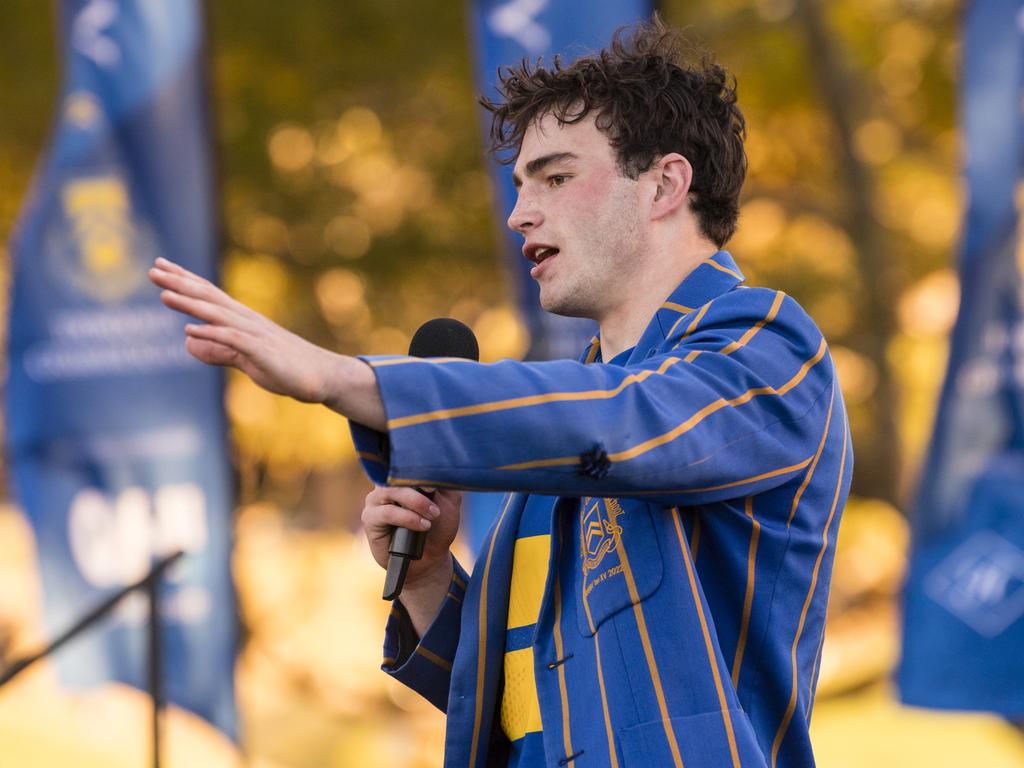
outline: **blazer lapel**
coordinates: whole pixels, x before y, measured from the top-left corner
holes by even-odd
[[[481,550],[466,593],[462,614],[459,643],[454,662],[447,716],[448,724],[446,740],[445,765],[454,768],[477,768],[486,764],[497,701],[497,694],[502,680],[508,605],[515,540],[527,495],[519,493],[510,493]]]

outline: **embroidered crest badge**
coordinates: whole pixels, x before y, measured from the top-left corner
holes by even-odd
[[[624,512],[618,499],[585,499],[585,510],[580,519],[580,535],[581,557],[585,574],[597,569],[607,554],[615,550],[617,541],[623,531],[617,520]]]

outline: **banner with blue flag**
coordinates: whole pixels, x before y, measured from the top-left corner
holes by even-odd
[[[922,706],[990,711],[1018,717],[1024,714],[1024,508],[1024,296],[1019,214],[1022,149],[1024,142],[1024,4],[1019,0],[974,0],[964,18],[962,116],[966,137],[968,203],[959,263],[962,292],[960,312],[952,335],[949,365],[932,442],[913,512],[913,547],[905,594],[903,653],[898,675],[903,702]]]
[[[534,62],[541,57],[549,67],[557,53],[566,63],[580,56],[598,51],[608,45],[615,30],[622,26],[649,19],[654,9],[652,0],[469,0],[477,84],[480,92],[492,99],[498,99],[497,84],[499,67],[519,64],[524,58]],[[529,333],[530,343],[526,356],[527,360],[576,359],[596,330],[595,323],[585,319],[557,316],[544,311],[540,306],[538,286],[530,275],[531,264],[522,255],[522,237],[504,226],[517,200],[510,166],[503,166],[490,156],[488,162],[491,172],[501,230],[501,246],[505,257],[506,273],[513,280],[519,313]],[[501,494],[467,493],[467,504],[470,514],[465,516],[474,553],[499,509]],[[485,143],[489,143],[489,115],[483,127]]]
[[[59,31],[65,71],[51,146],[38,170],[12,243],[12,292],[7,393],[7,446],[17,493],[36,534],[44,589],[46,625],[51,635],[65,629],[101,598],[144,575],[158,556],[183,548],[188,555],[167,574],[160,599],[164,632],[164,689],[167,700],[197,713],[234,738],[236,731],[233,677],[237,618],[229,565],[232,495],[227,453],[222,373],[190,359],[181,343],[184,318],[163,308],[145,273],[156,256],[164,255],[212,279],[217,246],[210,140],[208,134],[201,9],[197,0],[62,0]],[[145,596],[135,594],[107,619],[57,653],[61,679],[75,686],[117,680],[144,688],[147,677]]]

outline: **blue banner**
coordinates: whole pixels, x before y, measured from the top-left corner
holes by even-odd
[[[966,136],[967,160],[965,174],[969,200],[960,254],[961,308],[951,341],[950,359],[933,438],[913,512],[913,547],[905,594],[905,623],[902,659],[898,674],[903,702],[920,706],[991,711],[1019,718],[1024,712],[1024,517],[1024,326],[1019,184],[1024,136],[1022,101],[1024,77],[1024,4],[1021,0],[975,0],[964,18],[962,118]]]
[[[12,244],[13,281],[7,393],[7,446],[17,492],[36,533],[44,589],[46,625],[51,635],[65,629],[102,597],[144,575],[157,556],[182,548],[188,555],[167,574],[160,600],[164,630],[164,690],[169,701],[197,713],[234,738],[236,733],[233,675],[236,639],[236,616],[229,564],[232,495],[227,453],[222,373],[190,359],[181,343],[184,318],[163,308],[145,273],[156,256],[164,255],[212,279],[217,251],[214,189],[208,128],[201,9],[196,0],[62,0],[59,33],[66,70],[50,149],[41,163]],[[109,617],[57,653],[60,678],[74,686],[114,680],[145,688],[147,677],[146,600],[136,593]]]
[[[567,63],[580,56],[599,51],[610,43],[614,31],[622,26],[649,19],[653,11],[653,0],[469,0],[477,79],[480,92],[495,100],[500,98],[496,87],[499,67],[519,64],[525,58],[533,62],[541,57],[549,67],[556,53]],[[501,244],[508,276],[513,280],[520,315],[529,332],[530,343],[526,356],[527,360],[576,359],[597,329],[591,320],[558,316],[544,311],[540,306],[538,285],[530,275],[531,264],[522,255],[522,237],[504,226],[517,200],[510,166],[502,166],[491,156],[488,161],[492,176],[501,228]],[[501,494],[472,493],[466,495],[468,511],[464,518],[472,549],[476,551],[499,508]],[[489,114],[483,127],[485,143],[489,143]]]

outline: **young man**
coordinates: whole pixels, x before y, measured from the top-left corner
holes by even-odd
[[[578,362],[483,364],[395,357],[355,359],[321,350],[273,324],[182,268],[161,260],[150,274],[167,305],[206,322],[187,326],[186,346],[200,361],[237,366],[268,390],[327,405],[350,419],[365,468],[377,485],[367,498],[363,519],[374,556],[383,567],[393,525],[429,530],[424,558],[413,564],[386,631],[384,669],[448,712],[446,766],[812,766],[808,733],[837,530],[853,467],[845,409],[825,340],[798,305],[779,291],[748,288],[724,245],[735,228],[744,170],[743,120],[721,67],[680,63],[676,36],[655,23],[568,67],[508,69],[502,77],[504,104],[493,104],[496,145],[513,149],[519,197],[508,225],[521,233],[546,310],[595,319],[600,331]],[[459,488],[511,489],[470,577],[449,553],[459,516]],[[434,503],[415,489],[439,487]]]

